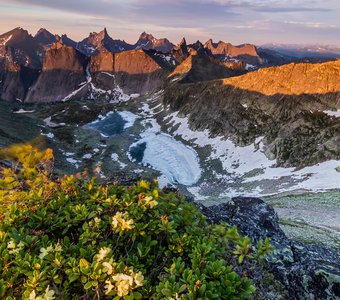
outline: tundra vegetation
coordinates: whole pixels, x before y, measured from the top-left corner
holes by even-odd
[[[250,238],[241,236],[235,227],[230,228],[226,224],[210,225],[196,206],[177,194],[161,192],[156,182],[141,181],[133,186],[121,186],[115,183],[105,184],[98,182],[96,178],[89,178],[86,173],[56,178],[52,175],[54,157],[51,149],[39,150],[30,145],[14,145],[0,151],[0,299],[7,299],[164,299],[254,299],[258,293],[251,276],[259,267],[272,249],[268,240],[251,246]]]

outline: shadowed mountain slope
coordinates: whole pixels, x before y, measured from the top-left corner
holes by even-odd
[[[259,70],[242,76],[193,84],[194,83],[169,82],[164,93],[164,105],[170,105],[172,110],[179,111],[181,115],[188,116],[190,125],[193,129],[202,130],[208,129],[212,136],[222,135],[229,138],[239,145],[249,145],[259,138],[264,144],[263,150],[269,159],[276,159],[279,166],[295,166],[299,167],[330,159],[340,159],[340,119],[332,116],[326,112],[340,108],[339,61],[321,64],[309,65],[291,65]],[[300,85],[304,85],[305,93],[301,93]]]

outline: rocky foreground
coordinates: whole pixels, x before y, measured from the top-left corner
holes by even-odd
[[[280,290],[263,293],[263,299],[338,299],[340,296],[340,253],[336,251],[323,246],[315,245],[308,245],[291,240],[287,238],[279,226],[279,220],[277,215],[273,208],[260,199],[256,198],[238,197],[228,203],[207,207],[201,205],[200,208],[203,213],[208,219],[210,223],[217,224],[221,222],[225,222],[233,226],[235,225],[241,233],[250,237],[255,243],[268,237],[271,243],[275,248],[274,254],[266,263],[266,269],[273,273],[276,279],[282,283],[289,294],[286,294]]]

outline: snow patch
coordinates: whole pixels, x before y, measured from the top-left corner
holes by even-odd
[[[129,128],[133,126],[135,122],[138,117],[138,116],[128,111],[119,111],[118,114],[123,118],[126,123],[124,125],[124,129],[125,129]]]
[[[14,113],[19,114],[28,113],[32,113],[36,111],[34,110],[25,110],[21,108],[22,109],[18,109],[20,110],[14,112]]]
[[[278,192],[292,191],[298,189],[303,189],[316,192],[331,189],[337,189],[340,185],[340,176],[336,169],[340,164],[340,160],[331,160],[298,170],[292,168],[274,167],[275,161],[270,161],[264,154],[264,146],[262,141],[263,137],[258,137],[252,145],[241,147],[235,145],[229,140],[218,137],[210,138],[208,130],[202,131],[192,131],[189,127],[188,119],[178,117],[178,113],[172,113],[167,120],[168,124],[178,127],[173,134],[193,143],[194,147],[211,147],[211,153],[207,161],[216,159],[221,161],[224,171],[229,172],[229,178],[242,178],[242,183],[260,182],[264,180],[278,180],[287,177],[282,187],[278,186]],[[245,190],[243,194],[258,196],[264,195],[260,187],[257,187],[251,191]],[[242,188],[237,191],[231,189],[221,196],[234,196],[242,193]],[[187,189],[198,198],[199,196],[198,189],[196,187]],[[252,176],[247,173],[254,170],[258,170],[257,174]],[[227,181],[227,176],[224,177]]]
[[[340,109],[339,109],[335,111],[327,110],[328,111],[323,111],[324,113],[330,116],[334,116],[335,117],[340,118]]]
[[[11,40],[12,36],[13,35],[8,36],[7,38],[5,37],[1,39],[0,44],[1,45],[6,45],[9,40]]]
[[[114,78],[115,78],[115,75],[108,72],[101,72],[101,73],[111,77]]]
[[[111,155],[111,159],[119,164],[120,168],[124,169],[124,168],[128,165],[124,163],[119,160],[119,155],[116,153],[112,153]]]
[[[46,136],[51,139],[55,138],[54,137],[54,134],[53,133],[49,133],[45,134],[46,133],[41,133],[41,135]]]
[[[63,123],[56,123],[51,121],[51,117],[52,119],[51,115],[50,117],[48,117],[43,120],[47,126],[54,128],[53,127],[65,126],[67,124]]]

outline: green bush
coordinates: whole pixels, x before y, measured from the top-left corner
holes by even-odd
[[[0,175],[0,299],[173,299],[250,299],[256,290],[250,279],[236,273],[232,265],[243,264],[244,259],[258,261],[271,249],[268,243],[260,244],[258,251],[253,251],[248,238],[240,236],[235,228],[229,228],[225,225],[209,225],[196,206],[173,194],[165,194],[159,190],[156,182],[141,181],[138,185],[129,187],[99,184],[95,180],[68,176],[58,179],[52,179],[50,174],[53,166],[52,150],[39,151],[30,146],[15,146],[0,152],[0,159],[10,159],[13,167],[1,167]]]

